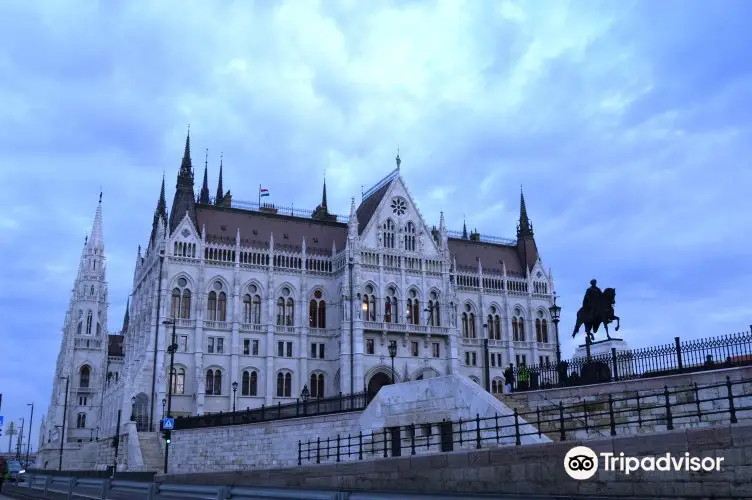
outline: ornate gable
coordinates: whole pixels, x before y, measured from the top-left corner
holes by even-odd
[[[398,174],[371,196],[380,196],[378,203],[372,210],[372,214],[367,221],[359,221],[361,230],[360,238],[362,246],[373,249],[390,248],[408,253],[413,252],[420,253],[426,257],[440,257],[440,251],[433,237],[409,191],[401,176]],[[374,205],[376,201],[368,197],[361,203],[361,207],[369,204]]]

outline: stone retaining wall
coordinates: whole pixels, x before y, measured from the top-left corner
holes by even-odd
[[[538,495],[586,495],[635,496],[661,498],[752,498],[752,426],[744,424],[702,429],[684,429],[655,434],[618,437],[584,441],[569,441],[386,459],[288,468],[195,474],[173,474],[156,476],[156,481],[164,482],[221,485],[252,485],[257,486],[437,493],[442,492]],[[622,472],[599,470],[593,478],[582,481],[571,479],[564,470],[564,456],[573,446],[586,445],[598,453],[607,452],[639,457],[661,455],[668,452],[680,457],[686,452],[699,457],[723,457],[722,468],[719,472],[633,472],[627,475]]]

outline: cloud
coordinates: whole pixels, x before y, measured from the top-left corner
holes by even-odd
[[[624,321],[622,331],[634,346],[727,333],[745,328],[752,312],[744,300],[752,267],[747,256],[752,230],[750,199],[750,70],[747,2],[726,0],[711,9],[672,1],[597,4],[511,1],[269,2],[86,2],[18,1],[0,3],[0,18],[11,20],[0,34],[0,184],[6,208],[0,218],[1,279],[0,376],[6,418],[20,418],[28,401],[46,407],[63,320],[84,237],[90,226],[100,185],[103,190],[110,301],[109,328],[117,331],[129,290],[137,245],[146,241],[162,174],[173,189],[187,124],[191,123],[194,165],[199,173],[208,147],[211,189],[214,193],[220,152],[224,153],[224,185],[236,199],[254,201],[259,183],[271,190],[273,202],[300,208],[317,206],[325,171],[331,209],[347,214],[350,200],[392,170],[398,146],[404,175],[429,225],[437,224],[442,209],[451,228],[476,227],[481,233],[513,237],[520,184],[523,188],[545,265],[552,267],[563,307],[562,339],[565,356],[574,350],[566,331],[590,278],[617,288],[617,311]]]

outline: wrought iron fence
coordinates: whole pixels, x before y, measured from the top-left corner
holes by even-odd
[[[278,205],[270,203],[262,203],[239,200],[233,198],[230,202],[230,207],[243,210],[252,211],[263,211],[304,218],[312,218],[315,210],[304,209]],[[334,214],[329,214],[335,217],[337,222],[344,223],[348,223],[349,216]],[[216,198],[211,196],[208,205],[215,205]]]
[[[616,399],[610,394],[601,402],[594,401],[566,406],[560,401],[554,412],[540,410],[519,413],[516,408],[512,415],[477,416],[470,420],[444,421],[426,424],[391,427],[378,432],[338,435],[298,442],[298,466],[307,463],[337,462],[402,456],[430,452],[448,452],[457,449],[479,449],[504,442],[520,446],[526,436],[540,436],[545,433],[553,440],[565,441],[580,431],[606,429],[615,437],[620,429],[630,428],[653,425],[672,430],[678,425],[689,426],[712,419],[716,422],[735,424],[741,419],[752,418],[752,405],[745,404],[752,394],[749,390],[751,379],[733,381],[726,376],[726,382],[682,389],[670,390],[666,385],[662,391],[654,391]],[[707,392],[714,392],[716,396],[702,397]]]
[[[613,347],[610,354],[591,356],[590,361],[585,357],[564,360],[559,364],[554,363],[512,367],[513,378],[511,385],[514,392],[627,380],[656,377],[684,373],[703,371],[734,366],[752,365],[752,326],[750,331],[711,338],[683,341],[676,336],[673,343],[637,349],[620,351]]]
[[[175,418],[174,429],[179,430],[236,425],[271,421],[302,417],[342,413],[354,411],[363,411],[370,401],[368,393],[341,394],[326,398],[318,398],[307,400],[298,399],[291,403],[268,406],[263,405],[259,408],[241,410],[233,412],[222,412],[197,416],[181,417]]]

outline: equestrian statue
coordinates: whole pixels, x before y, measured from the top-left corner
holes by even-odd
[[[615,288],[607,288],[601,292],[600,288],[596,287],[597,281],[594,279],[590,281],[591,286],[587,290],[584,297],[582,306],[577,313],[577,318],[572,337],[574,338],[579,332],[581,326],[585,325],[585,332],[591,342],[594,342],[594,333],[598,332],[599,327],[602,323],[608,339],[611,340],[608,330],[608,324],[616,320],[615,332],[620,328],[619,317],[614,314],[615,294]]]

